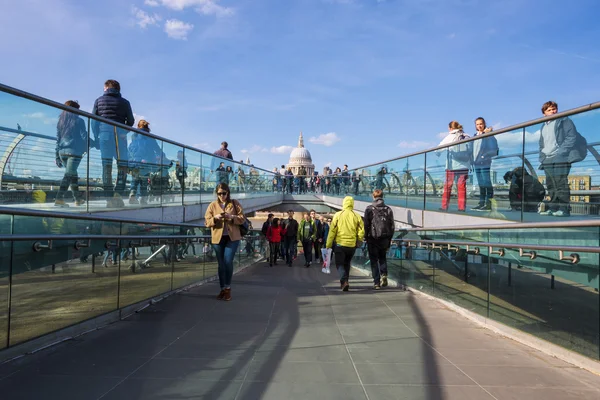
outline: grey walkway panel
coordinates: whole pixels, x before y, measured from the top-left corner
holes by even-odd
[[[262,263],[247,269],[234,277],[231,302],[216,301],[218,286],[212,283],[172,296],[122,321],[59,346],[0,366],[0,395],[3,400],[22,399],[283,399],[420,399],[424,400],[481,399],[600,399],[600,377],[483,329],[434,301],[394,288],[373,292],[370,278],[361,275],[351,276],[349,293],[341,292],[335,275],[322,274],[319,266],[289,268],[280,264],[270,269]]]

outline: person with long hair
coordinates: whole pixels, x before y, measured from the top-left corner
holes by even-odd
[[[231,301],[231,284],[233,272],[233,261],[241,240],[240,227],[245,220],[241,204],[236,200],[231,199],[229,185],[223,183],[219,183],[216,189],[217,199],[210,203],[205,214],[205,226],[211,228],[211,238],[212,246],[215,252],[218,264],[218,274],[221,291],[217,297],[220,300]]]
[[[472,156],[471,143],[465,143],[463,144],[457,144],[442,150],[447,153],[446,168],[446,176],[443,190],[441,211],[448,211],[449,204],[453,185],[456,180],[458,196],[458,211],[462,212],[466,211],[466,189],[469,171],[472,161]],[[448,134],[441,142],[439,146],[452,143],[456,143],[470,137],[464,133],[462,125],[456,121],[450,121],[448,128]],[[437,152],[438,157],[442,152]]]
[[[85,201],[78,187],[78,168],[83,158],[83,154],[87,152],[88,140],[88,134],[84,120],[74,113],[65,110],[61,113],[57,124],[56,161],[56,165],[60,168],[65,168],[65,172],[60,184],[59,190],[56,197],[54,205],[58,207],[68,207],[64,199],[66,192],[70,186],[72,191],[74,202],[76,206],[84,205]],[[77,109],[81,108],[76,101],[67,100],[64,105]]]

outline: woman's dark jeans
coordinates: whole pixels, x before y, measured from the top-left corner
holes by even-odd
[[[57,199],[63,199],[70,185],[72,190],[74,201],[81,199],[82,195],[78,187],[78,174],[77,170],[82,160],[81,156],[66,154],[61,154],[60,157],[61,160],[65,169],[65,173],[61,182],[57,195]]]
[[[240,241],[232,241],[229,236],[223,236],[219,244],[214,244],[212,245],[215,252],[218,263],[218,275],[221,289],[230,289],[234,266],[233,265],[234,260]]]

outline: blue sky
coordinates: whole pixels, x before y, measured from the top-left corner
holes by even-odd
[[[553,98],[563,110],[600,100],[600,23],[600,3],[596,0],[559,1],[493,0],[124,0],[22,0],[3,5],[0,20],[1,82],[56,101],[77,99],[89,111],[107,78],[120,80],[123,95],[131,101],[135,113],[149,120],[154,133],[212,152],[226,139],[236,160],[250,158],[255,165],[268,169],[286,162],[301,130],[318,170],[325,165],[358,167],[436,145],[450,120],[459,120],[471,134],[475,117],[484,116],[490,125],[500,127],[539,117],[541,103]]]

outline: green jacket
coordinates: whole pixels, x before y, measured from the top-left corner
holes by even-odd
[[[297,237],[299,241],[310,240],[315,241],[316,239],[316,230],[317,232],[315,221],[311,219],[311,221],[309,222],[303,219],[302,219],[299,225],[297,236]],[[312,233],[309,237],[304,237],[304,232],[306,224],[310,224],[312,228]]]
[[[356,247],[358,242],[362,242],[365,234],[363,218],[353,210],[354,206],[354,199],[350,196],[346,196],[343,201],[343,210],[336,213],[332,220],[326,244],[326,248],[331,248],[334,242],[338,245],[345,247]]]

